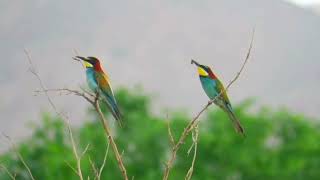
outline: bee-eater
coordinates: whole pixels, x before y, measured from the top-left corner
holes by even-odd
[[[240,122],[236,116],[234,112],[226,92],[224,87],[222,83],[208,66],[202,65],[193,60],[191,60],[191,64],[195,64],[197,67],[200,80],[202,86],[205,92],[210,99],[218,106],[227,113],[232,122],[234,127],[237,132],[244,136],[244,130],[241,125]]]
[[[91,91],[95,93],[99,93],[104,99],[108,106],[110,111],[115,119],[119,121],[119,124],[121,119],[121,114],[118,107],[110,82],[108,75],[106,74],[102,68],[100,61],[95,57],[87,57],[87,58],[79,56],[76,56],[75,59],[79,59],[83,61],[86,68],[86,77],[88,85]]]

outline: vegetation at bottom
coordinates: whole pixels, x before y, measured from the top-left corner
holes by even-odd
[[[318,122],[305,116],[292,113],[282,109],[276,111],[265,108],[253,113],[249,111],[255,104],[250,101],[246,101],[235,106],[236,113],[246,130],[246,137],[244,138],[236,134],[227,116],[224,112],[213,106],[200,118],[199,131],[198,149],[194,172],[192,180],[200,180],[243,179],[247,180],[266,179],[320,179],[320,127]],[[171,110],[171,114],[155,115],[152,111],[152,97],[138,90],[120,89],[115,93],[124,116],[123,120],[125,127],[121,128],[115,124],[103,105],[102,108],[108,118],[113,133],[120,152],[123,152],[123,158],[129,177],[138,180],[149,180],[162,179],[165,164],[170,155],[171,149],[167,125],[169,121],[173,136],[176,142],[187,124],[196,112],[186,112]],[[37,180],[71,180],[79,178],[70,166],[76,169],[76,163],[67,129],[61,119],[51,114],[44,113],[42,117],[42,123],[35,126],[29,131],[33,131],[32,135],[16,144],[17,149],[21,154]],[[102,165],[107,147],[107,141],[99,120],[93,109],[89,107],[87,121],[79,127],[72,128],[79,155],[89,144],[88,149],[81,159],[81,166],[84,179],[95,179],[95,173],[92,166],[98,168]],[[16,179],[30,179],[27,171],[12,148],[0,155],[0,180],[11,179],[1,166],[5,166],[11,173],[16,175]],[[191,164],[193,152],[188,156],[187,152],[192,143],[191,134],[179,151],[171,173],[168,179],[179,180],[184,179]],[[114,180],[123,179],[110,146],[101,179],[109,179]]]

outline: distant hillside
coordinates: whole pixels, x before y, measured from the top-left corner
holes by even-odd
[[[79,64],[71,60],[73,48],[77,49],[82,55],[94,55],[103,59],[104,66],[107,70],[115,87],[141,84],[147,91],[158,95],[158,105],[162,107],[186,107],[197,111],[207,100],[200,86],[195,68],[190,65],[190,59],[194,58],[203,63],[211,66],[226,83],[233,77],[243,61],[249,44],[252,28],[256,26],[256,35],[252,58],[241,78],[230,90],[230,97],[234,103],[249,97],[257,97],[259,104],[269,104],[277,106],[285,106],[296,111],[319,117],[320,97],[314,94],[320,91],[319,79],[320,75],[320,53],[319,49],[320,35],[320,18],[312,12],[278,0],[248,0],[236,1],[232,0],[182,1],[132,1],[128,0],[111,2],[107,1],[91,2],[83,0],[75,2],[58,0],[58,1],[28,1],[23,2],[5,1],[0,2],[0,46],[1,54],[0,79],[1,93],[0,102],[1,120],[0,129],[10,135],[25,135],[23,128],[27,121],[34,120],[42,110],[51,110],[44,96],[33,96],[33,91],[39,87],[38,82],[28,71],[28,64],[22,51],[25,47],[29,49],[43,79],[48,87],[76,87],[85,81],[83,69]],[[58,106],[68,112],[73,123],[80,123],[85,110],[86,102],[75,97],[64,97],[52,95]]]
[[[319,15],[320,15],[320,2],[318,5],[314,5],[310,7],[309,8]]]

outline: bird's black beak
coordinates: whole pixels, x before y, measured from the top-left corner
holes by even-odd
[[[92,64],[90,60],[84,57],[80,56],[76,56],[72,58],[75,60],[80,61],[84,61],[89,63]]]
[[[78,61],[82,60],[83,61],[87,61],[88,63],[88,60],[84,57],[80,56],[76,56],[74,57],[73,58],[73,59]]]
[[[191,64],[196,64],[194,65],[200,66],[200,64],[199,63],[192,59],[191,60]]]

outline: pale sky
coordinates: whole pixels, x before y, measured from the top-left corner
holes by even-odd
[[[295,3],[302,6],[307,6],[315,4],[320,4],[320,0],[286,0],[294,3]]]

